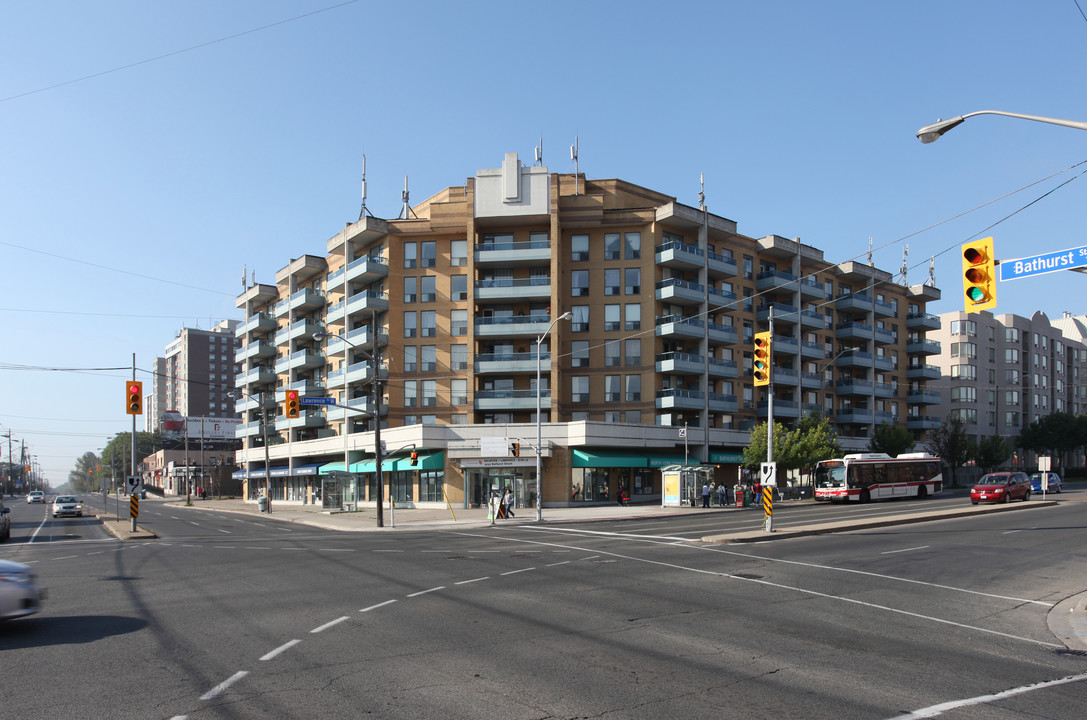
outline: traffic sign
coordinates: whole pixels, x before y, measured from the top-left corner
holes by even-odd
[[[763,462],[760,467],[760,481],[762,487],[776,487],[776,462]]]
[[[126,476],[126,491],[131,496],[142,494],[143,486],[142,477],[138,476]]]
[[[1087,266],[1087,246],[1080,246],[1075,248],[1012,260],[1001,260],[999,264],[999,280],[1004,281],[1075,268]]]
[[[300,404],[307,405],[334,405],[336,401],[332,398],[324,397],[301,397],[299,400]]]

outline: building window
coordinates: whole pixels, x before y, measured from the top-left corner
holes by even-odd
[[[607,268],[604,272],[604,294],[607,296],[616,296],[620,294],[620,285],[621,271],[617,268]]]
[[[1016,348],[1005,348],[1005,363],[1018,363],[1020,355],[1019,354],[1019,350]]]
[[[624,330],[629,331],[636,331],[641,329],[641,305],[637,303],[627,303],[624,309],[625,315]]]
[[[1015,328],[1005,328],[1005,342],[1012,343],[1018,343],[1020,340],[1020,336],[1019,329]]]
[[[624,270],[625,284],[625,295],[639,295],[641,284],[641,268],[627,268]]]
[[[625,365],[628,367],[634,367],[642,365],[641,346],[642,346],[641,339],[636,338],[625,340]]]
[[[604,331],[617,331],[621,329],[620,312],[620,305],[614,304],[609,305],[605,305],[604,310],[605,319],[604,320]]]
[[[743,256],[742,261],[742,275],[743,279],[750,280],[754,279],[753,262],[753,258],[749,256]]]
[[[576,368],[589,366],[589,341],[582,341],[580,340],[571,342],[571,367]]]
[[[1004,423],[1005,427],[1019,427],[1020,423],[1020,416],[1019,412],[1009,411],[1005,413],[1005,419]]]
[[[403,336],[406,338],[414,338],[417,334],[417,315],[416,311],[404,311],[404,317]]]
[[[413,407],[417,405],[418,399],[418,382],[414,380],[404,380],[403,401],[404,407]],[[405,420],[405,424],[409,424],[406,419]],[[410,424],[416,424],[413,420]]]
[[[589,260],[589,236],[586,234],[579,234],[571,236],[571,260],[576,262]]]
[[[421,331],[420,335],[423,337],[436,337],[436,311],[423,311],[421,314]]]
[[[417,369],[417,346],[404,346],[404,372],[415,372]]]
[[[468,369],[468,354],[467,345],[463,344],[457,344],[450,347],[452,369],[458,371]]]
[[[605,233],[604,238],[604,260],[618,260],[621,256],[621,242],[619,233]]]
[[[604,422],[610,424],[615,424],[621,422],[621,412],[617,410],[610,410],[604,412]]]
[[[467,240],[453,240],[450,244],[450,265],[454,267],[462,267],[468,264]]]
[[[977,354],[977,347],[975,343],[965,342],[951,343],[951,357],[954,358],[962,357],[967,358],[976,358]]]
[[[589,270],[575,270],[571,272],[571,296],[576,297],[589,296]]]
[[[621,377],[618,375],[605,375],[605,402],[620,402],[622,398],[621,389]]]
[[[640,259],[641,236],[640,232],[627,232],[625,235],[625,259],[629,260],[636,259]]]
[[[421,370],[424,372],[433,372],[437,370],[436,353],[436,346],[432,345],[425,345],[421,347]]]
[[[467,275],[452,275],[450,278],[450,297],[451,301],[463,301],[468,299],[467,284]]]
[[[633,374],[625,376],[625,401],[630,402],[641,402],[641,375]]]
[[[571,376],[571,402],[578,403],[586,403],[590,401],[589,388],[589,376]]]
[[[951,335],[964,335],[974,337],[977,335],[977,329],[976,322],[972,320],[956,320],[951,322]]]
[[[1005,405],[1019,406],[1019,391],[1015,390],[1005,390]]]
[[[417,246],[415,242],[405,242],[403,246],[404,250],[404,269],[413,269],[417,267]]]
[[[463,406],[468,404],[468,400],[467,379],[452,379],[450,385],[450,404],[456,406]]]
[[[463,413],[457,413],[450,416],[449,424],[454,425],[467,425],[467,414]]]
[[[436,265],[436,257],[437,253],[435,241],[425,241],[421,243],[421,260],[420,267],[427,268],[434,268]]]
[[[950,374],[952,378],[959,378],[969,380],[977,380],[977,367],[973,365],[953,365],[950,369]],[[919,364],[918,367],[923,368],[924,366]]]
[[[974,408],[953,408],[951,411],[951,416],[960,419],[969,424],[977,424],[977,410]]]
[[[426,407],[433,407],[437,405],[436,380],[424,380],[422,383],[422,405]]]
[[[417,300],[417,290],[418,278],[414,277],[404,277],[404,303],[415,303]]]
[[[571,307],[571,332],[589,332],[589,306],[585,305],[576,305]]]
[[[421,283],[420,302],[435,302],[437,298],[436,295],[436,276],[425,276],[421,278]]]
[[[641,412],[637,410],[626,410],[624,413],[624,422],[634,424],[641,424]],[[646,489],[641,492],[648,492]]]
[[[452,310],[450,314],[451,335],[455,336],[464,336],[468,334],[468,327],[467,310]]]
[[[609,341],[604,344],[605,354],[605,367],[617,367],[621,365],[621,346],[618,340]]]
[[[977,388],[968,386],[957,386],[951,388],[951,400],[954,402],[975,403],[977,396]]]

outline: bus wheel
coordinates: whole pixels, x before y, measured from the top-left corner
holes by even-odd
[[[860,503],[869,503],[871,500],[870,492],[866,489],[861,491],[860,498]]]
[[[926,486],[922,485],[918,487],[918,499],[922,500],[927,497],[927,490]]]

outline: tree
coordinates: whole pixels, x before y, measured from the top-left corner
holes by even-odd
[[[906,427],[890,425],[877,425],[868,446],[869,451],[875,453],[885,453],[892,457],[907,452],[915,443],[913,435]]]
[[[68,482],[74,493],[88,493],[97,492],[100,488],[98,475],[98,458],[91,452],[86,452],[76,460],[76,468],[69,472]]]
[[[990,472],[1004,463],[1012,453],[1013,447],[1009,440],[999,435],[994,435],[980,440],[973,444],[973,458],[978,467],[986,472]]]
[[[111,438],[102,452],[100,461],[104,472],[115,480],[123,478],[129,474],[131,466],[131,433],[123,432]],[[162,445],[161,439],[158,433],[136,432],[136,465],[139,466],[143,459],[152,454]]]
[[[931,454],[938,456],[951,468],[952,476],[952,485],[955,485],[956,470],[966,464],[972,453],[971,445],[965,430],[965,421],[957,415],[950,415],[945,418],[940,427],[931,431],[926,446],[927,451]]]
[[[791,429],[778,422],[774,422],[774,461],[781,472],[812,467],[816,462],[840,455],[840,451],[835,430],[827,418],[804,417],[795,429]],[[752,430],[749,443],[744,449],[744,466],[750,469],[758,469],[761,463],[766,461],[767,449],[766,435],[767,423],[761,423]]]
[[[1035,420],[1021,432],[1018,441],[1019,446],[1041,455],[1057,455],[1059,464],[1062,455],[1087,444],[1087,418],[1083,416],[1074,416],[1068,413],[1053,413]]]

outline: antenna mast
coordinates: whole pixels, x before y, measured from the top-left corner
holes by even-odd
[[[699,209],[704,212],[706,211],[704,187],[704,174],[700,172],[700,190],[698,195],[699,205]]]
[[[360,222],[363,219],[367,212],[366,205],[367,194],[366,185],[366,156],[363,154],[362,163],[361,199],[361,208],[359,218]]]
[[[579,194],[578,185],[579,181],[578,146],[578,136],[575,136],[575,143],[570,146],[570,155],[575,165],[575,196]]]
[[[907,278],[908,268],[908,262],[909,246],[907,242],[904,248],[903,259],[901,270],[901,279],[900,281],[903,286],[908,286]]]
[[[540,139],[539,144],[535,149],[535,164],[538,166],[542,166],[543,152],[543,140],[541,135]]]

